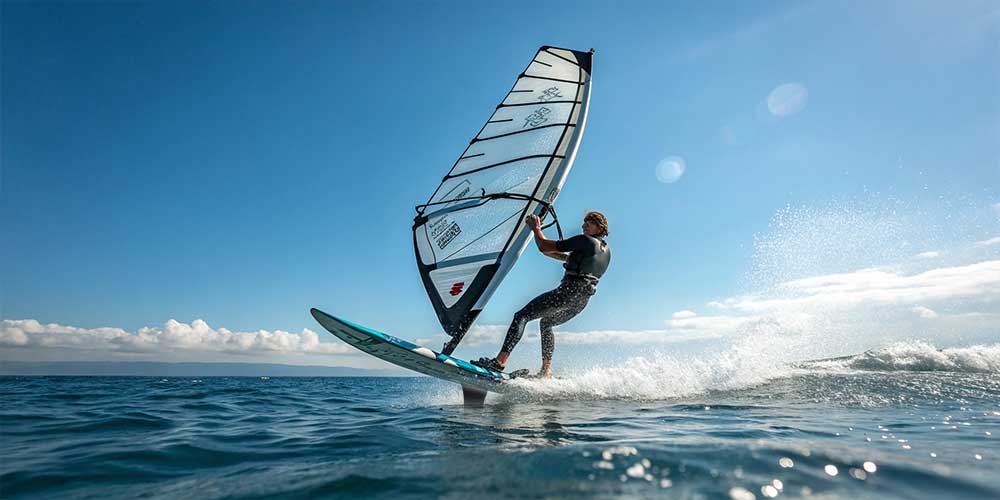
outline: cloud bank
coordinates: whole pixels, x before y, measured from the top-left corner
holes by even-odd
[[[171,319],[159,328],[145,327],[133,333],[120,328],[100,328],[88,329],[56,324],[43,324],[33,319],[23,320],[0,320],[0,346],[3,350],[18,349],[67,349],[79,351],[90,351],[139,354],[148,353],[215,353],[232,355],[259,356],[274,354],[299,354],[322,355],[352,353],[353,347],[333,342],[320,342],[318,334],[308,329],[296,334],[279,330],[272,331],[260,330],[253,332],[234,332],[224,328],[212,328],[204,320],[196,320],[188,324]]]

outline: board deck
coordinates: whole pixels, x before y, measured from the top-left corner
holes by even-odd
[[[313,308],[310,313],[328,331],[361,351],[407,369],[484,391],[501,393],[511,389],[504,382],[511,379],[510,375],[481,368],[466,361],[436,352],[430,349],[354,323],[331,315],[317,309]]]

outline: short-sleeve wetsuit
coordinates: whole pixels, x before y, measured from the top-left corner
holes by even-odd
[[[501,350],[510,353],[522,337],[526,323],[535,319],[540,319],[540,328],[543,360],[551,360],[554,350],[554,336],[552,332],[553,327],[568,321],[580,313],[588,304],[590,296],[596,292],[597,283],[609,266],[611,257],[610,249],[603,239],[583,234],[579,234],[568,239],[556,241],[556,250],[570,253],[564,265],[566,272],[559,286],[536,297],[514,315]]]

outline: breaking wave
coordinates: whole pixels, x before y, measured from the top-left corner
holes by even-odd
[[[940,349],[928,343],[917,341],[895,343],[882,348],[868,351],[860,354],[831,359],[807,362],[800,365],[804,368],[817,368],[827,370],[903,371],[919,372],[930,371],[977,373],[1000,373],[1000,343],[996,344]]]
[[[856,355],[820,360],[791,363],[774,361],[777,357],[765,355],[748,356],[745,350],[732,350],[712,356],[685,359],[657,353],[636,357],[617,363],[566,372],[561,378],[542,380],[517,380],[512,383],[522,390],[511,397],[520,400],[560,399],[625,400],[659,400],[680,398],[716,392],[732,392],[752,391],[781,379],[791,380],[839,373],[864,371],[989,373],[1000,373],[1000,343],[994,344],[940,349],[928,343],[916,341],[896,343]]]

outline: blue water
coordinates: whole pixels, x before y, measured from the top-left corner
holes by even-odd
[[[1,498],[120,498],[153,497],[218,498],[356,496],[464,498],[470,496],[533,498],[588,497],[765,498],[1000,498],[1000,375],[989,359],[928,366],[905,360],[861,360],[798,367],[774,378],[735,389],[699,390],[673,397],[628,396],[586,383],[587,375],[541,383],[510,396],[490,396],[483,408],[463,407],[457,386],[429,378],[270,378],[0,377],[2,439]]]

